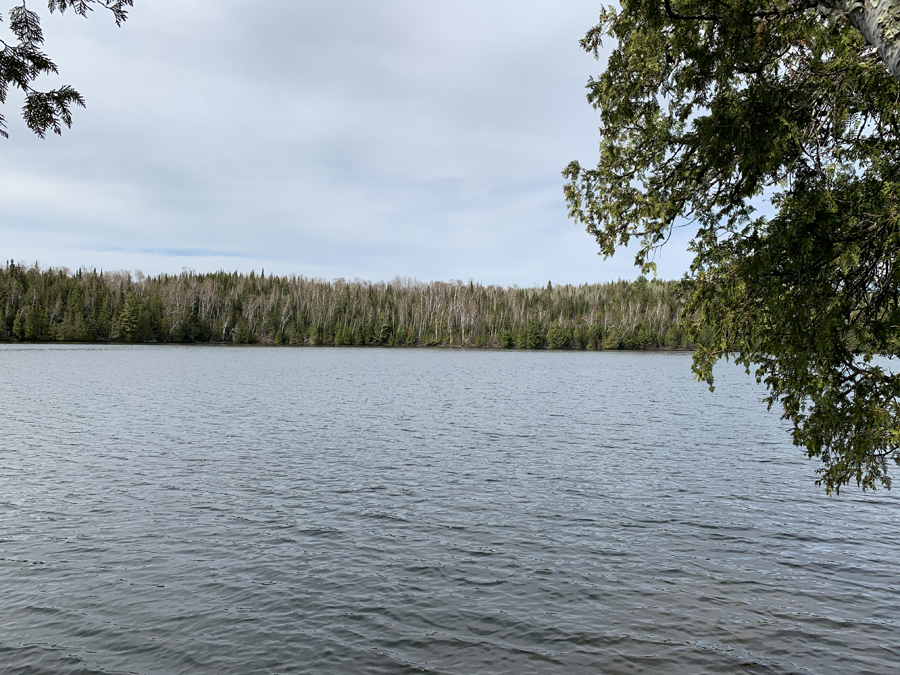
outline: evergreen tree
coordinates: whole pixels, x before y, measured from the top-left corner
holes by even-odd
[[[138,302],[133,294],[129,294],[126,298],[121,312],[118,319],[119,329],[119,333],[122,339],[127,342],[134,342],[138,332],[139,314]]]
[[[24,1],[11,8],[7,14],[7,25],[14,39],[5,41],[0,52],[0,104],[5,103],[10,87],[20,89],[25,98],[22,114],[27,125],[34,133],[43,138],[49,130],[60,135],[63,126],[71,127],[72,121],[71,109],[74,105],[84,107],[84,98],[68,84],[49,91],[40,91],[35,88],[35,80],[42,75],[58,73],[57,65],[41,50],[44,38],[40,23],[40,15],[27,7]],[[48,0],[48,8],[51,13],[57,11],[63,13],[69,9],[85,18],[94,4],[110,10],[117,25],[121,25],[127,18],[127,8],[133,6],[133,0]],[[0,113],[0,136],[8,137],[5,127],[5,118]]]
[[[900,10],[896,3],[735,0],[626,0],[601,12],[599,25],[589,31],[581,45],[598,56],[603,38],[617,42],[604,73],[589,82],[589,102],[600,111],[600,155],[596,168],[584,169],[575,161],[564,171],[570,214],[586,226],[606,256],[636,239],[636,263],[646,272],[654,269],[653,253],[669,239],[674,228],[690,224],[699,229],[690,247],[695,256],[686,286],[691,340],[700,347],[695,356],[694,373],[713,386],[713,364],[732,355],[769,388],[768,405],[779,403],[793,426],[793,440],[822,461],[821,482],[829,492],[853,481],[865,488],[890,485],[889,465],[900,464],[900,375],[880,366],[875,355],[900,356],[900,85],[895,58],[900,48]],[[615,328],[629,344],[640,345],[647,336],[622,323]],[[773,217],[756,217],[754,207],[770,199]],[[614,332],[607,333],[602,345],[612,346]]]

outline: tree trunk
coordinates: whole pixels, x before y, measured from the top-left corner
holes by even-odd
[[[837,15],[846,16],[853,26],[859,30],[868,44],[875,48],[879,56],[894,76],[900,78],[900,0],[823,0],[818,6],[818,10],[825,16]]]

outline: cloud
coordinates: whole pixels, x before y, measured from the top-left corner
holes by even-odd
[[[576,283],[635,276],[628,254],[604,262],[596,256],[594,242],[566,217],[560,170],[574,157],[588,164],[596,155],[596,114],[584,101],[584,83],[601,67],[576,44],[598,15],[594,0],[562,3],[456,0],[203,1],[138,0],[129,21],[119,30],[99,11],[86,22],[70,15],[45,19],[48,51],[60,65],[59,81],[72,83],[89,103],[62,137],[39,141],[14,120],[14,103],[6,105],[12,138],[0,145],[0,197],[4,215],[0,228],[5,257],[74,267],[102,262],[152,273],[182,269],[252,268],[325,277],[388,279],[399,275],[427,279],[474,278],[489,284]],[[686,266],[682,255],[673,254],[668,276],[678,276]]]

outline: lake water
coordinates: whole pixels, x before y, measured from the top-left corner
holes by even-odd
[[[827,497],[813,483],[816,465],[790,444],[784,421],[759,402],[763,392],[740,369],[722,367],[716,394],[691,379],[689,354],[280,348],[0,346],[0,673],[361,673],[520,674],[713,673],[894,673],[899,662],[900,495],[884,492]]]

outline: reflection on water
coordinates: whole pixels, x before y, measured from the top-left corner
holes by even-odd
[[[826,498],[813,484],[814,466],[792,447],[782,422],[759,403],[762,393],[741,371],[724,367],[715,395],[691,380],[687,353],[542,353],[429,350],[2,346],[0,361],[0,671],[14,673],[700,673],[889,673],[900,659],[897,634],[900,503],[891,492]]]

